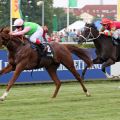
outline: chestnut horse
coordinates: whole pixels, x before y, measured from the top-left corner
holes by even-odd
[[[0,30],[0,46],[4,45],[7,49],[9,53],[8,60],[8,65],[0,71],[0,75],[2,75],[12,71],[14,71],[14,73],[11,79],[9,81],[6,90],[0,98],[0,100],[4,100],[7,96],[10,89],[13,85],[23,70],[27,70],[39,68],[44,67],[54,82],[56,86],[56,88],[52,97],[56,97],[57,94],[61,85],[61,83],[57,75],[57,69],[61,63],[62,64],[75,76],[75,77],[80,83],[82,87],[84,92],[85,92],[86,96],[88,96],[90,95],[83,83],[83,82],[79,74],[76,70],[74,66],[74,63],[72,57],[72,53],[76,55],[80,58],[85,61],[86,64],[90,67],[92,64],[92,62],[86,50],[79,48],[73,45],[66,45],[60,44],[56,42],[51,42],[50,44],[53,49],[54,53],[54,57],[40,56],[36,50],[31,47],[31,43],[27,40],[25,40],[25,45],[23,45],[19,37],[9,35],[9,30],[5,28]]]

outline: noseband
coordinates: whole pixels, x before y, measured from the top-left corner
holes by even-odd
[[[92,32],[91,27],[86,27],[86,26],[83,28],[89,29],[90,32],[89,33],[87,37],[86,37],[81,34],[80,33],[80,37],[82,37],[85,41],[86,42],[91,42],[96,39],[99,38],[100,34],[99,33],[97,37],[94,37],[93,33]],[[91,37],[93,38],[90,38]]]

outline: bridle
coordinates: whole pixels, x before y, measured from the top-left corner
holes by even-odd
[[[85,41],[86,42],[91,42],[96,39],[100,37],[100,35],[99,33],[97,37],[94,37],[93,33],[92,32],[91,27],[84,26],[86,27],[83,27],[89,29],[90,32],[89,33],[87,37],[86,37],[81,34],[80,33],[80,37],[82,37]],[[91,37],[93,38],[90,38]]]
[[[5,44],[6,47],[8,47],[11,41],[11,36],[10,34],[10,39],[8,39],[8,40]]]

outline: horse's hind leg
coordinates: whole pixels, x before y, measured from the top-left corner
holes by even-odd
[[[102,64],[102,70],[105,74],[107,78],[113,78],[113,76],[111,76],[106,72],[105,68],[115,63],[116,62],[111,59],[108,59],[107,61]]]
[[[1,70],[0,71],[0,75],[2,75],[12,71],[13,68],[12,65],[8,64],[6,67]]]
[[[83,81],[81,77],[80,76],[80,75],[75,68],[73,60],[71,56],[68,56],[67,58],[62,61],[62,63],[74,76],[80,83],[82,87],[84,92],[85,92],[86,96],[90,96],[90,95],[83,83]]]
[[[59,65],[57,63],[56,65],[52,65],[47,68],[46,69],[49,74],[54,82],[55,82],[56,88],[52,97],[53,98],[55,98],[56,97],[58,92],[61,85],[61,83],[58,77],[56,72]]]
[[[80,83],[82,87],[84,92],[85,92],[86,96],[90,96],[90,95],[85,86],[83,83],[83,81],[80,76],[80,75],[76,70],[74,66],[70,67],[69,68],[67,67],[75,77]]]

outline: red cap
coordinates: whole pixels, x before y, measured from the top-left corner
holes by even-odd
[[[107,24],[111,23],[111,20],[107,18],[103,18],[101,22],[101,24]]]

